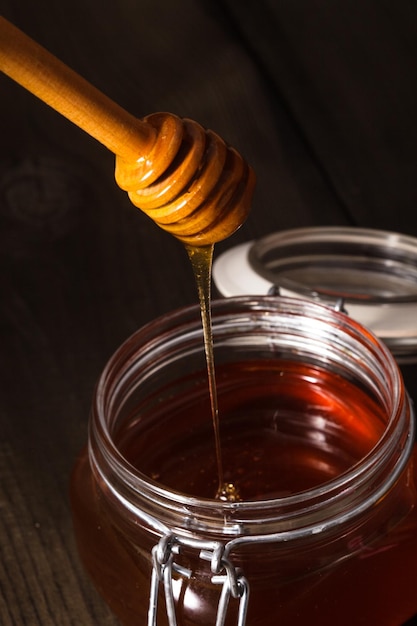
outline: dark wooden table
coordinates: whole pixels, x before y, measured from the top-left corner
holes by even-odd
[[[193,119],[215,130],[244,154],[259,175],[251,217],[238,233],[215,249],[217,254],[232,245],[284,228],[317,225],[357,225],[417,234],[417,5],[409,0],[318,0],[241,2],[237,0],[143,0],[139,2],[87,0],[0,0],[0,12],[137,117],[163,109]],[[4,76],[0,76],[0,352],[0,623],[4,626],[115,626],[115,622],[84,575],[74,547],[68,499],[68,484],[74,459],[85,442],[90,399],[97,378],[111,353],[139,326],[173,308],[197,302],[189,263],[182,246],[129,204],[128,197],[115,186],[112,156],[100,145]]]

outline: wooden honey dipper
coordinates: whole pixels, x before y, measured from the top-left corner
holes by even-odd
[[[100,142],[116,155],[115,177],[118,185],[127,192],[133,204],[142,210],[161,227],[188,245],[197,246],[211,245],[228,237],[243,223],[249,211],[255,183],[254,173],[238,153],[213,132],[205,129],[194,121],[166,113],[156,113],[142,119],[135,118],[0,15],[0,70]]]

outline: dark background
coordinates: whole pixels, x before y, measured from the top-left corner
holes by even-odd
[[[212,129],[242,152],[257,172],[258,184],[250,218],[236,235],[216,247],[216,254],[235,244],[286,228],[316,225],[355,225],[393,230],[417,236],[417,4],[412,0],[220,0],[36,0],[0,0],[0,12],[138,118],[161,110],[192,118]],[[132,206],[113,180],[113,154],[4,76],[0,75],[0,551],[0,621],[2,625],[59,626],[112,626],[116,624],[82,572],[74,547],[68,501],[68,482],[73,461],[86,439],[87,421],[93,387],[109,355],[138,327],[172,308],[196,302],[196,293],[189,263],[182,246]]]

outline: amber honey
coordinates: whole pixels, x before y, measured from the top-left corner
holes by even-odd
[[[341,378],[309,365],[276,360],[252,361],[217,367],[217,389],[219,398],[224,477],[226,481],[235,481],[242,498],[246,500],[279,498],[320,485],[346,471],[363,458],[375,444],[385,428],[385,417],[379,406],[367,394]],[[190,397],[179,396],[162,403],[149,420],[144,421],[133,411],[130,419],[115,438],[119,450],[136,469],[173,490],[197,497],[212,498],[216,492],[218,476],[211,423],[211,410],[202,374],[195,375],[195,393]]]
[[[216,372],[224,478],[237,485],[242,502],[225,503],[214,500],[218,477],[204,359],[196,356],[201,342],[197,312],[180,312],[142,331],[122,346],[102,375],[94,401],[90,434],[90,449],[82,454],[73,474],[72,499],[75,530],[81,556],[95,584],[111,608],[125,626],[147,625],[152,560],[150,551],[167,529],[185,537],[238,542],[229,555],[234,565],[242,569],[251,586],[247,624],[299,626],[366,626],[399,626],[417,612],[417,533],[415,452],[412,448],[411,415],[398,370],[386,350],[356,324],[319,306],[270,299],[242,300],[214,305],[214,335],[216,350]],[[192,548],[175,555],[175,562],[192,572],[189,578],[173,573],[172,589],[178,625],[215,624],[221,588],[212,582],[209,564]],[[158,624],[168,624],[162,586],[158,606]],[[238,602],[231,598],[226,624],[235,625]]]

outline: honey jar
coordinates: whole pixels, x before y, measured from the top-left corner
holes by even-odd
[[[284,296],[240,296],[212,302],[213,337],[224,477],[237,487],[240,498],[233,502],[216,500],[217,477],[212,423],[199,307],[184,308],[157,319],[136,332],[114,353],[99,379],[92,402],[88,443],[74,466],[71,494],[74,530],[81,560],[101,595],[125,626],[261,625],[266,626],[400,626],[417,613],[417,536],[416,451],[413,410],[398,366],[390,350],[373,333],[352,318],[321,303]]]

